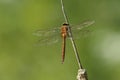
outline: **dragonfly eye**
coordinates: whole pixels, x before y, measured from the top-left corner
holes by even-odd
[[[68,26],[70,24],[64,23],[63,22],[63,26]]]

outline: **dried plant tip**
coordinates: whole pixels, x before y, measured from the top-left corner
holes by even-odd
[[[85,69],[79,69],[78,71],[77,80],[88,80],[87,75],[87,73]]]

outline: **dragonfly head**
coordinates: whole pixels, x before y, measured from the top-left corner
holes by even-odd
[[[63,23],[63,26],[68,26],[70,24],[66,23]]]

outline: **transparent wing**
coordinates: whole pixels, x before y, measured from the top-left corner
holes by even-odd
[[[59,34],[60,32],[60,28],[54,28],[50,29],[44,29],[38,30],[33,33],[33,35],[35,35],[42,38],[43,37],[47,37],[52,36],[56,34]]]
[[[46,45],[50,45],[59,41],[60,37],[60,28],[55,28],[51,29],[38,30],[34,33],[33,34],[37,36],[38,36],[39,39],[38,40],[36,44],[34,45],[41,46]]]
[[[73,30],[79,31],[83,29],[84,28],[88,27],[96,22],[94,21],[93,21],[87,20],[89,21],[85,21],[79,25],[73,26],[70,28]]]
[[[71,26],[72,34],[73,32],[73,37],[76,39],[78,39],[89,34],[87,33],[90,33],[90,30],[86,27],[91,27],[89,26],[95,23],[95,21],[93,21],[87,20],[89,21],[85,21],[79,25]]]
[[[50,45],[56,43],[60,41],[60,36],[54,36],[50,37],[47,37],[42,39],[42,38],[39,39],[35,45],[37,46],[41,46]]]

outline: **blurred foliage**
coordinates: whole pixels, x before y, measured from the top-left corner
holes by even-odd
[[[4,0],[0,0],[0,80],[56,80],[76,80],[76,78],[78,67],[70,42],[69,40],[67,43],[66,56],[65,63],[61,65],[61,43],[62,42],[51,45],[42,46],[34,46],[34,45],[39,39],[39,38],[33,35],[32,35],[36,30],[56,27],[60,27],[61,25],[64,21],[63,16],[61,10],[60,0]],[[81,39],[80,40],[76,40],[76,42],[79,52],[83,66],[87,69],[88,73],[89,80],[119,80],[120,78],[119,73],[120,75],[120,68],[119,70],[120,64],[120,28],[120,0],[99,0],[101,1],[95,0],[76,0],[72,1],[64,0],[65,8],[69,19],[71,24],[78,24],[83,21],[86,20],[90,19],[91,20],[95,20],[95,24],[93,25],[89,28],[92,32],[86,37],[81,37]]]

